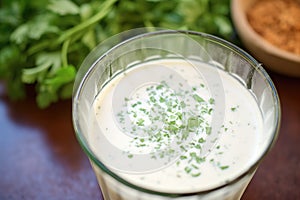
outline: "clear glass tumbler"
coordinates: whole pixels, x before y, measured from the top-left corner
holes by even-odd
[[[105,200],[131,200],[174,199],[240,199],[244,191],[254,174],[259,164],[274,144],[276,140],[280,123],[280,104],[278,95],[272,81],[260,63],[240,48],[226,41],[211,35],[197,32],[187,31],[161,30],[147,33],[143,33],[139,31],[131,32],[127,32],[114,37],[101,44],[86,58],[78,72],[74,88],[73,103],[73,123],[78,141],[88,157],[95,172],[103,195]],[[129,181],[125,179],[104,163],[94,150],[91,144],[90,113],[93,112],[93,105],[94,101],[97,96],[107,84],[119,74],[140,64],[164,58],[181,58],[200,61],[200,62],[209,64],[209,66],[225,72],[236,79],[247,91],[253,95],[261,113],[263,122],[263,141],[260,145],[255,158],[247,168],[241,171],[225,183],[219,184],[214,187],[185,192],[174,192],[150,189]],[[208,77],[207,75],[206,80],[217,79],[220,77]]]

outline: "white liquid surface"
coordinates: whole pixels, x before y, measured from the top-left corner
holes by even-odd
[[[190,63],[177,59],[161,59],[163,60],[152,61],[132,68],[117,76],[100,91],[94,102],[90,118],[90,127],[88,139],[92,149],[101,162],[118,175],[129,182],[145,188],[158,191],[182,193],[200,191],[213,188],[234,179],[249,168],[262,151],[259,146],[262,141],[263,126],[261,113],[253,96],[240,82],[225,72],[202,63]],[[170,141],[177,141],[188,128],[190,136],[181,143],[169,147]],[[155,130],[170,134],[158,139]],[[176,130],[173,134],[166,131],[170,124],[174,125]],[[134,163],[139,156],[144,156],[146,163]],[[162,158],[157,158],[162,154],[155,154],[159,149],[163,152]],[[203,120],[194,126],[195,118]],[[164,116],[158,116],[161,110]],[[177,102],[186,101],[184,105]],[[173,113],[185,113],[182,115]],[[167,106],[166,101],[170,102]],[[156,155],[156,158],[150,157]]]

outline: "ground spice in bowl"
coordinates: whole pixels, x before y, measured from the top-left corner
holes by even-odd
[[[260,1],[255,1],[254,5],[247,12],[247,18],[252,28],[260,35],[266,40],[272,44],[282,49],[298,55],[300,56],[300,0],[258,0]]]

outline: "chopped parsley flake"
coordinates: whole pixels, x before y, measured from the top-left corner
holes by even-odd
[[[199,171],[198,173],[192,174],[190,175],[193,177],[197,177],[201,175],[201,173]]]
[[[240,107],[238,106],[234,107],[231,107],[231,111],[235,112],[237,109],[238,108]]]
[[[209,135],[211,134],[212,128],[213,127],[206,127],[206,134]]]
[[[210,104],[214,104],[215,102],[216,101],[212,98],[210,98],[209,101]]]
[[[204,143],[205,141],[205,139],[201,138],[197,141],[200,143]]]
[[[222,170],[224,170],[230,167],[227,165],[225,166],[220,166],[221,171]]]
[[[205,101],[203,99],[203,97],[202,99],[199,95],[195,94],[194,93],[193,97],[196,101],[200,103]]]
[[[133,154],[128,154],[128,158],[133,158]]]
[[[189,174],[192,170],[190,167],[186,167],[184,168],[185,172]]]

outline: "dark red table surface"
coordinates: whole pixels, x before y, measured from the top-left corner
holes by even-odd
[[[93,172],[85,155],[81,149],[75,137],[72,125],[71,110],[71,100],[62,101],[42,111],[36,107],[33,92],[29,92],[27,100],[19,102],[12,102],[7,98],[4,86],[0,82],[0,200],[9,199],[13,200],[28,199],[72,199],[76,200],[89,199],[102,199],[100,190]],[[281,127],[277,143],[261,164],[258,170],[242,198],[244,200],[255,200],[259,199],[270,200],[280,199],[287,200],[300,200],[300,79],[286,77],[278,74],[271,73],[272,78],[278,90],[282,107],[282,116]]]

